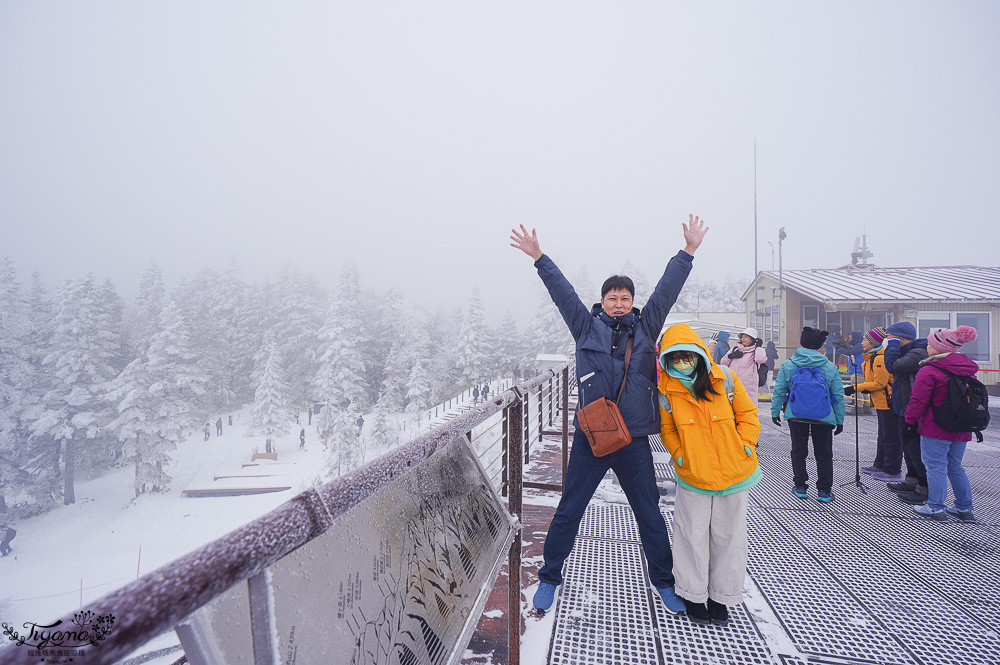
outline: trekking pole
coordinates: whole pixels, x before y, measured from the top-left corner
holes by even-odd
[[[867,490],[861,479],[860,464],[859,431],[859,401],[857,392],[854,392],[854,399],[855,431],[856,473],[856,477],[853,484],[859,489],[862,494],[867,494]],[[841,484],[841,487],[852,484],[851,482]]]

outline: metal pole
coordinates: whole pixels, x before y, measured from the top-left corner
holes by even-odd
[[[543,392],[544,386],[540,386],[538,396],[538,441],[542,443],[543,435],[543,428],[542,424],[543,418]]]
[[[501,495],[505,497],[508,496],[509,473],[509,407],[503,410],[502,425],[502,452]]]
[[[521,530],[519,528],[509,549],[508,572],[509,585],[508,594],[508,662],[512,665],[520,665],[521,608],[520,604],[521,588]],[[522,470],[521,457],[523,440],[521,434],[522,405],[527,406],[527,399],[513,403],[507,410],[510,421],[509,463],[510,473],[510,492],[508,502],[509,509],[521,522],[522,512]]]

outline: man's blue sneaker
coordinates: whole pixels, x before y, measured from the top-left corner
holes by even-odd
[[[792,491],[794,495],[798,498],[803,499],[808,499],[807,488],[802,486],[795,486]]]
[[[668,611],[673,614],[680,615],[686,614],[686,606],[683,599],[676,595],[673,586],[664,588],[657,590],[663,603]]]
[[[554,601],[555,590],[556,586],[552,584],[544,582],[540,582],[539,586],[534,595],[533,600],[533,605],[537,610],[546,611],[551,607]]]
[[[818,492],[817,499],[818,501],[826,503],[833,502],[834,498],[832,491],[828,490],[821,490]]]

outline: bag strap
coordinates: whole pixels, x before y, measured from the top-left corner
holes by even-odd
[[[627,341],[625,357],[625,362],[622,385],[621,386],[617,397],[614,404],[618,404],[619,401],[624,389],[627,377],[627,372],[629,365],[633,341],[633,336],[630,335]]]

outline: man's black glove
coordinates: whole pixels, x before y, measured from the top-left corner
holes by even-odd
[[[834,435],[838,435],[843,432],[843,426],[842,424],[838,424],[835,429],[834,431]]]
[[[915,438],[918,434],[918,427],[917,423],[904,422],[903,429],[904,434],[906,434],[908,438]]]
[[[755,341],[755,342],[757,346],[762,348],[764,345],[762,338],[757,338]]]
[[[744,354],[740,348],[734,348],[727,356],[732,359],[736,359],[741,358]]]
[[[856,390],[853,386],[846,386],[844,389],[844,395],[847,396],[851,396],[855,394]]]
[[[780,416],[772,416],[772,422],[776,425],[780,426],[781,421],[780,420]]]

